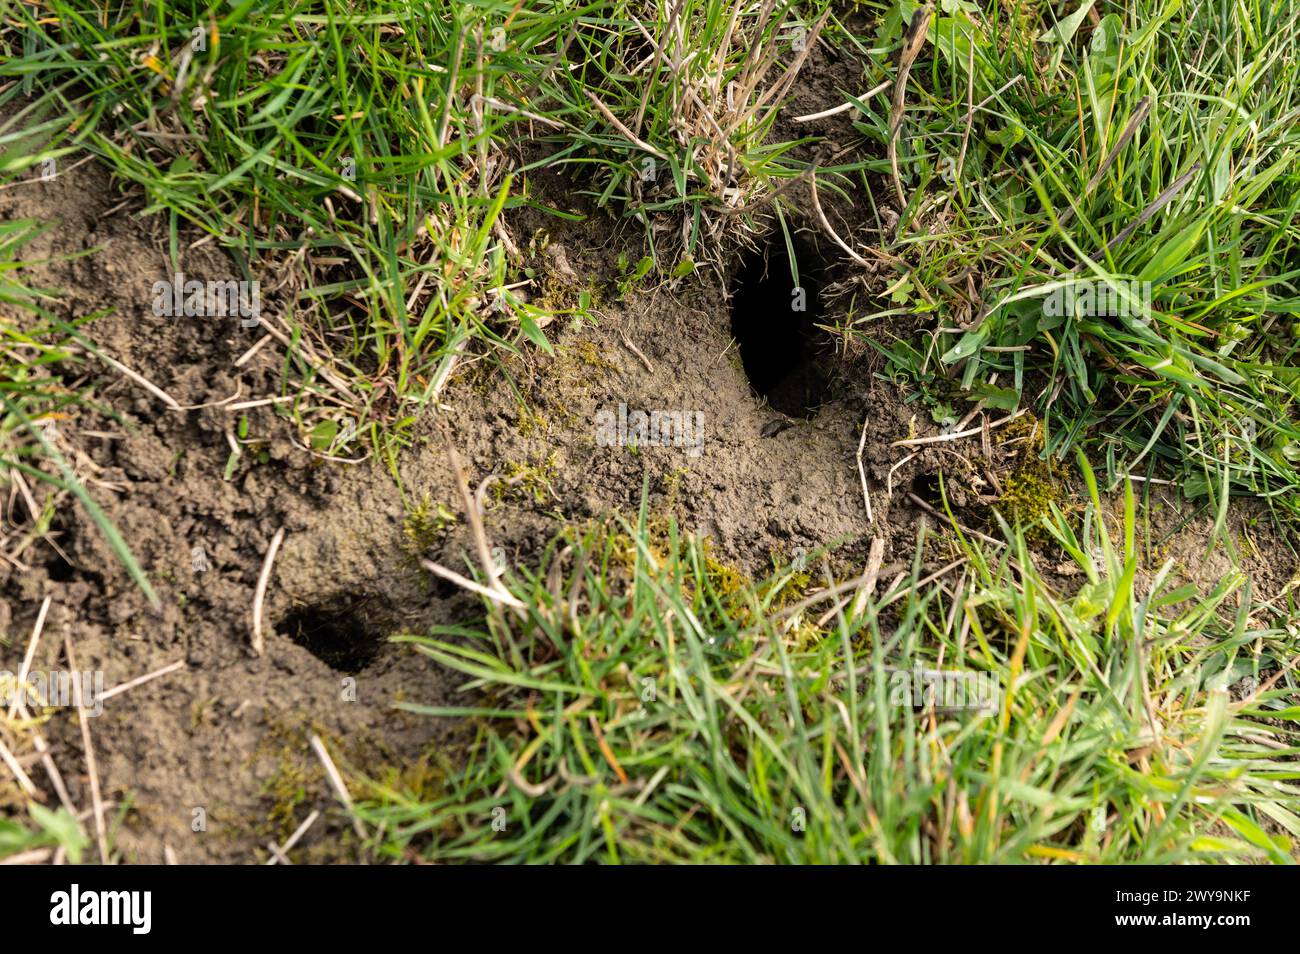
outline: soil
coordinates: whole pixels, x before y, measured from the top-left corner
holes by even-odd
[[[760,234],[730,255],[726,270],[617,294],[617,253],[638,260],[640,238],[599,211],[576,227],[528,206],[508,213],[504,223],[521,249],[533,245],[547,269],[536,295],[595,293],[594,318],[548,326],[554,357],[535,349],[501,363],[466,360],[391,471],[374,459],[347,465],[307,451],[295,423],[266,406],[233,412],[228,405],[282,394],[283,347],[274,340],[237,365],[264,333],[230,318],[158,318],[151,309],[153,283],[171,276],[166,222],[140,213],[143,200],[90,161],[55,178],[0,190],[0,217],[49,221],[54,227],[26,250],[32,283],[62,293],[51,308],[66,318],[96,316],[83,330],[100,349],[169,394],[184,410],[174,411],[139,384],[91,356],[69,373],[85,380],[93,399],[58,425],[60,442],[155,584],[163,605],[153,611],[82,510],[67,505],[52,537],[63,555],[42,543],[24,553],[25,569],[0,564],[0,669],[17,670],[43,598],[53,601],[33,668],[60,669],[65,636],[72,641],[80,669],[102,669],[109,688],[182,659],[184,668],[111,699],[90,725],[101,787],[118,821],[113,841],[125,861],[254,862],[317,807],[327,812],[295,850],[295,860],[356,859],[351,833],[305,740],[317,731],[340,762],[374,778],[410,765],[453,762],[459,743],[455,723],[394,709],[392,703],[462,704],[456,681],[431,661],[386,637],[477,618],[479,603],[423,570],[421,555],[462,572],[473,549],[464,519],[412,541],[408,514],[423,501],[462,511],[437,416],[448,422],[473,486],[491,473],[515,482],[488,496],[487,533],[510,564],[527,565],[558,530],[613,512],[633,516],[646,490],[650,507],[709,539],[718,558],[759,577],[796,552],[837,544],[831,563],[842,572],[860,571],[872,536],[885,538],[887,564],[910,565],[920,519],[936,524],[908,495],[932,493],[942,469],[962,520],[987,527],[987,469],[1010,475],[1021,455],[1007,450],[980,469],[961,456],[980,455],[980,439],[923,446],[913,459],[893,441],[938,433],[930,413],[883,374],[880,357],[860,349],[848,354],[821,327],[837,322],[832,287],[849,271],[842,253],[806,225],[799,238],[819,279],[797,338],[776,354],[749,337],[793,291]],[[1292,578],[1292,555],[1263,520],[1236,510],[1229,525],[1260,596],[1273,596]],[[603,410],[617,418],[623,412],[681,412],[704,423],[702,441],[609,445],[597,425]],[[1220,546],[1206,559],[1208,516],[1176,530],[1159,551],[1203,583],[1230,566]],[[80,730],[72,713],[57,710],[45,728],[77,806],[90,805]],[[235,269],[214,244],[181,230],[179,263],[187,278],[227,280]],[[256,658],[250,650],[254,593],[271,538],[286,531],[265,599],[265,652]],[[529,185],[537,196],[566,208],[584,201],[557,170],[541,170]],[[1187,506],[1159,488],[1155,521],[1173,531]],[[245,413],[249,444],[228,479],[229,438]],[[857,461],[865,423],[864,462],[875,520],[868,523]],[[270,293],[262,307],[273,323],[285,304]],[[852,127],[843,115],[817,124],[842,123],[835,133],[846,143]],[[750,381],[757,361],[765,400]]]

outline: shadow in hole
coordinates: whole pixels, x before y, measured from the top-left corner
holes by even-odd
[[[943,495],[939,473],[924,473],[916,476],[911,483],[911,491],[920,499],[942,512],[944,508]]]
[[[731,315],[732,334],[737,341],[744,370],[755,392],[777,411],[793,417],[810,417],[827,397],[833,342],[830,335],[816,325],[821,319],[821,293],[825,275],[815,248],[796,237],[794,242],[796,281],[783,235],[778,232],[769,243],[744,257],[734,279]]]
[[[51,581],[63,583],[72,581],[78,574],[78,570],[59,551],[53,551],[51,556],[44,564],[48,577]]]
[[[337,600],[324,604],[303,607],[288,614],[276,627],[277,632],[287,637],[335,670],[347,674],[357,674],[373,662],[384,642],[384,637],[365,610],[370,597]]]

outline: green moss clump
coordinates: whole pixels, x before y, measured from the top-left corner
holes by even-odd
[[[1043,535],[1041,528],[1031,526],[1050,513],[1052,504],[1060,502],[1063,492],[1062,485],[1053,472],[1049,461],[1043,460],[1040,455],[1044,446],[1044,436],[1041,423],[1029,414],[1006,426],[1003,436],[1003,443],[1018,439],[1024,440],[1016,466],[1003,480],[1003,491],[996,504],[997,508],[1007,519],[1027,527],[1030,538]]]
[[[565,354],[580,363],[601,371],[617,371],[617,366],[604,357],[595,343],[590,340],[582,340],[565,349]]]
[[[356,795],[361,795],[366,777],[380,772],[393,763],[392,753],[378,739],[368,736],[345,740],[331,733],[309,716],[294,713],[272,721],[247,762],[247,769],[265,771],[268,762],[271,768],[262,785],[261,797],[266,810],[264,818],[250,826],[256,843],[263,844],[268,840],[283,843],[302,821],[307,805],[319,803],[323,793],[330,792],[330,783],[310,747],[310,736],[319,735]],[[328,839],[311,842],[294,849],[306,864],[354,862],[361,847],[350,827],[346,825]]]
[[[427,493],[420,502],[408,509],[403,521],[404,548],[412,556],[421,556],[436,543],[449,528],[455,525],[458,519],[443,503],[433,501]]]
[[[544,415],[537,411],[526,406],[522,406],[516,422],[516,429],[521,436],[528,437],[534,434],[544,434],[550,430],[550,423]]]
[[[511,461],[505,462],[505,479],[496,481],[492,488],[493,496],[498,503],[508,499],[519,500],[527,500],[531,498],[536,504],[544,504],[553,494],[551,483],[557,471],[556,452],[552,452],[544,461],[520,463]]]
[[[1059,489],[1046,464],[1038,461],[1038,466],[1026,466],[1009,475],[1004,482],[1004,491],[997,503],[1005,516],[1024,525],[1032,523],[1049,513],[1051,505],[1059,496]]]

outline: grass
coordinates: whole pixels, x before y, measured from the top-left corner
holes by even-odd
[[[658,1],[648,4],[615,3],[597,23],[583,24],[566,38],[568,60],[577,68],[554,72],[555,83],[547,88],[563,127],[546,138],[560,148],[553,155],[589,178],[598,203],[624,208],[644,223],[653,244],[652,222],[678,224],[681,235],[671,255],[715,256],[737,216],[748,219],[802,177],[809,165],[790,155],[803,140],[771,141],[777,111],[797,81],[810,52],[833,19],[832,5],[825,1],[736,4],[714,0]]]
[[[76,117],[67,135],[101,155],[123,179],[144,189],[150,209],[168,216],[176,258],[181,225],[196,226],[219,238],[245,279],[274,267],[293,267],[293,293],[274,303],[288,331],[322,350],[336,373],[328,380],[296,353],[290,354],[304,391],[296,415],[306,435],[330,418],[312,394],[341,398],[366,424],[359,436],[376,436],[378,426],[396,433],[444,381],[452,353],[476,335],[510,347],[521,330],[539,338],[533,311],[507,288],[504,255],[491,230],[510,192],[494,136],[505,122],[493,111],[449,110],[448,84],[460,91],[460,69],[482,56],[481,35],[508,7],[465,8],[463,21],[449,23],[430,5],[380,3],[358,13],[351,5],[291,3],[194,6],[186,15],[151,4],[57,3],[42,11],[21,7],[11,41],[24,52],[0,71],[43,93],[42,105],[52,116]],[[465,75],[481,97],[495,98],[497,83],[519,64],[510,54]],[[525,47],[535,39],[522,30],[513,40]]]
[[[776,108],[830,15],[828,1],[766,3],[760,11],[712,0],[645,7],[632,2],[514,3],[304,2],[171,5],[58,0],[12,8],[0,38],[11,54],[0,66],[0,82],[14,81],[4,98],[35,94],[28,108],[52,137],[48,156],[88,147],[147,196],[147,209],[168,217],[173,260],[180,262],[182,226],[196,227],[221,241],[240,280],[288,270],[266,318],[304,346],[289,353],[297,395],[292,414],[306,443],[343,454],[340,432],[392,451],[468,348],[548,347],[543,328],[555,315],[532,305],[507,254],[519,246],[500,221],[503,210],[537,202],[526,189],[529,171],[548,161],[583,167],[597,201],[650,226],[660,216],[679,216],[685,237],[660,263],[684,275],[696,254],[716,253],[719,238],[749,219],[751,210],[804,168],[785,155],[795,143],[768,143]]]
[[[67,853],[68,859],[75,864],[80,863],[87,844],[87,839],[75,820],[63,808],[52,812],[37,802],[31,802],[28,807],[32,823],[31,829],[9,819],[0,819],[0,859],[30,853],[43,853],[52,846],[61,846]]]
[[[1296,42],[1299,11],[1292,3],[1176,3],[1084,4],[1057,23],[1039,3],[1004,5],[984,14],[971,3],[946,4],[930,23],[928,52],[913,71],[898,150],[906,207],[886,239],[912,294],[908,305],[931,316],[939,332],[923,349],[904,342],[890,350],[897,370],[917,380],[955,380],[974,399],[995,407],[1034,403],[1049,424],[1048,452],[1064,459],[1080,443],[1103,465],[1111,488],[1127,474],[1174,476],[1193,499],[1221,492],[1263,497],[1283,520],[1297,515],[1296,328],[1297,148]],[[1109,308],[1053,309],[1048,299],[1087,284],[1119,296]],[[879,145],[889,139],[889,108],[882,98],[861,105],[856,127]],[[869,331],[892,311],[864,315],[861,330]],[[918,5],[900,2],[895,9],[904,22]]]
[[[1295,606],[1259,599],[1238,571],[1203,591],[1177,583],[1173,564],[1152,565],[1130,479],[1169,479],[1225,533],[1230,496],[1259,496],[1284,526],[1300,515],[1297,349],[1297,6],[1289,1],[981,4],[943,0],[925,21],[914,2],[660,0],[146,3],[141,0],[53,0],[0,7],[0,108],[21,113],[0,130],[0,173],[11,180],[88,149],[165,221],[175,271],[197,231],[226,251],[233,278],[264,281],[264,320],[284,344],[281,414],[319,456],[375,453],[390,466],[463,359],[543,349],[555,319],[586,314],[591,295],[537,297],[514,212],[576,217],[537,189],[542,168],[555,167],[624,234],[620,283],[628,293],[652,272],[675,281],[715,268],[752,232],[801,224],[809,185],[849,207],[848,247],[873,264],[845,282],[860,289],[846,334],[876,348],[940,420],[1030,405],[1046,429],[1042,457],[1080,463],[1086,495],[1077,508],[1052,505],[1030,526],[995,524],[1003,542],[973,539],[957,525],[922,531],[903,577],[836,588],[826,562],[753,581],[718,562],[705,542],[648,519],[565,529],[534,566],[507,574],[519,614],[487,601],[483,621],[402,638],[465,679],[465,705],[412,711],[468,722],[476,738],[434,794],[371,781],[360,812],[383,832],[380,855],[445,861],[1008,862],[1291,861],[1296,837]],[[71,371],[88,342],[20,272],[36,222],[0,225],[0,467],[10,488],[36,480],[52,492],[4,552],[21,557],[69,499],[79,499],[145,592],[149,583],[48,430],[82,398]],[[858,141],[815,168],[780,116],[817,45],[860,60],[862,85],[841,90]],[[897,688],[934,670],[978,675],[998,688],[990,711],[945,706]],[[0,820],[0,855],[61,843],[73,855],[77,825],[33,809],[31,823]],[[429,501],[407,514],[410,543],[442,531],[456,516]],[[896,81],[908,23],[926,26],[905,85],[865,99],[863,90]],[[950,566],[938,576],[921,569],[935,552]],[[846,25],[865,11],[871,33]]]
[[[1140,541],[1131,487],[1121,514],[1107,522],[1089,470],[1092,503],[1073,519],[1056,510],[1044,524],[1084,582],[1067,593],[1045,580],[1021,532],[1004,526],[1006,545],[985,545],[961,536],[948,573],[922,578],[923,529],[911,570],[894,586],[851,579],[838,597],[781,601],[797,570],[785,566],[770,580],[728,589],[698,540],[651,531],[643,509],[638,525],[606,524],[556,540],[536,568],[509,575],[506,587],[527,609],[515,617],[486,603],[486,625],[443,628],[403,639],[464,678],[464,706],[405,708],[437,717],[475,720],[478,735],[464,764],[432,802],[382,788],[363,814],[388,834],[381,851],[442,861],[567,862],[896,862],[913,863],[1290,861],[1299,818],[1292,675],[1236,698],[1227,686],[1285,663],[1298,649],[1285,607],[1255,606],[1235,573],[1205,592],[1173,584],[1172,563],[1138,585]],[[925,701],[900,679],[933,670],[987,675],[997,689],[994,706],[982,712]]]

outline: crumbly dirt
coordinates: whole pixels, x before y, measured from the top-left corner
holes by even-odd
[[[907,449],[893,442],[938,433],[930,414],[881,373],[880,358],[822,341],[816,353],[829,387],[808,417],[777,413],[753,392],[735,339],[728,292],[742,253],[722,276],[711,272],[618,296],[616,254],[640,257],[639,237],[585,206],[556,170],[537,172],[529,188],[558,205],[583,207],[592,219],[576,227],[527,208],[508,213],[505,225],[545,270],[536,297],[595,294],[594,324],[575,319],[546,328],[555,356],[534,349],[500,364],[468,359],[398,460],[397,479],[380,462],[328,462],[304,449],[296,425],[266,406],[234,414],[227,405],[281,394],[284,349],[274,340],[236,367],[263,333],[232,318],[157,318],[150,309],[153,282],[170,277],[166,222],[139,214],[143,201],[90,161],[49,182],[31,181],[0,191],[0,217],[47,220],[54,227],[27,250],[33,283],[62,293],[51,308],[69,319],[96,315],[84,331],[103,351],[158,386],[188,410],[174,411],[136,383],[89,355],[73,372],[93,399],[58,425],[60,441],[160,592],[162,609],[152,611],[85,514],[69,503],[52,536],[64,556],[42,542],[24,553],[22,568],[0,564],[0,669],[17,670],[42,599],[53,598],[34,668],[60,669],[65,637],[73,643],[80,669],[102,669],[109,688],[182,659],[185,668],[110,700],[91,726],[100,783],[117,822],[113,842],[125,861],[160,862],[169,848],[181,862],[264,860],[268,839],[281,839],[316,807],[327,812],[301,842],[304,860],[355,860],[353,837],[306,745],[309,731],[319,732],[339,760],[373,777],[410,764],[454,762],[459,741],[453,723],[394,710],[393,701],[440,704],[461,700],[454,677],[387,636],[475,618],[478,603],[420,568],[419,555],[462,571],[473,546],[463,519],[411,542],[405,515],[422,501],[462,510],[435,413],[447,420],[474,485],[492,473],[509,481],[488,495],[487,534],[511,564],[527,565],[557,531],[610,512],[633,516],[646,488],[651,508],[710,538],[717,557],[758,576],[796,552],[837,544],[831,563],[843,573],[861,569],[872,536],[885,537],[887,562],[910,564],[920,519],[938,525],[908,494],[925,499],[941,469],[961,520],[988,529],[988,498],[1023,462],[1016,445],[1000,445],[983,459],[980,438]],[[1188,577],[1206,583],[1230,566],[1220,545],[1206,558],[1208,516],[1175,530],[1186,507],[1162,488],[1153,495],[1154,537]],[[610,446],[599,440],[598,414],[626,410],[699,412],[704,428],[701,446]],[[1235,511],[1229,529],[1261,596],[1277,594],[1293,575],[1292,555],[1264,521]],[[79,729],[67,711],[56,711],[45,728],[77,806],[91,804]],[[225,280],[235,273],[230,262],[199,234],[181,230],[181,264],[187,278]],[[279,529],[286,531],[265,602],[266,647],[260,659],[250,652],[254,591],[268,546]],[[223,476],[239,414],[248,414],[250,446],[228,479]],[[805,228],[831,281],[848,272],[842,253]],[[305,615],[318,643],[308,649],[282,630]],[[857,462],[860,439],[875,520],[868,523]],[[285,303],[264,293],[263,308],[273,322]],[[206,831],[194,831],[197,808],[206,816]],[[356,702],[343,698],[353,677]]]

